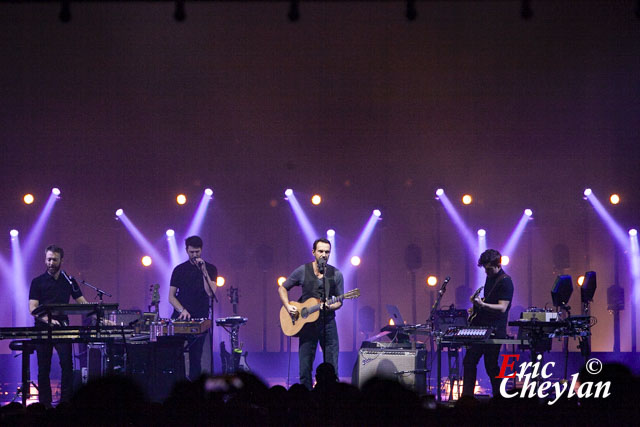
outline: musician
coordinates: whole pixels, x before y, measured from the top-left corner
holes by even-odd
[[[81,291],[77,282],[62,270],[64,251],[61,247],[50,245],[45,249],[45,261],[47,272],[33,279],[30,286],[29,297],[29,309],[32,313],[40,304],[68,304],[70,296],[78,303],[88,303]],[[73,376],[73,359],[71,343],[57,343],[53,344],[45,343],[36,345],[38,369],[39,402],[51,408],[52,398],[50,379],[50,373],[53,350],[55,348],[58,354],[61,370],[61,402],[69,400],[72,394]],[[69,318],[65,315],[53,317],[50,322],[53,326],[69,325]],[[35,327],[46,327],[49,320],[47,315],[35,318]]]
[[[203,241],[199,236],[190,236],[185,241],[185,249],[190,259],[175,267],[172,273],[169,291],[169,301],[174,309],[171,319],[184,320],[209,318],[210,298],[213,298],[216,289],[217,269],[214,265],[204,261],[201,257],[202,253]],[[201,373],[201,359],[206,333],[187,337],[187,345],[189,355],[189,377],[192,381],[197,379]]]
[[[477,314],[470,326],[485,326],[494,328],[494,338],[505,338],[509,311],[513,297],[514,287],[512,280],[503,270],[501,264],[501,255],[497,250],[489,249],[482,253],[478,261],[478,266],[484,268],[487,277],[484,286],[484,298],[477,297],[472,301]],[[463,385],[463,396],[473,396],[476,381],[477,367],[480,358],[484,356],[485,369],[491,381],[493,394],[494,397],[500,397],[499,388],[501,379],[495,377],[499,375],[498,359],[501,345],[492,344],[475,344],[468,348],[463,363],[464,368]]]
[[[289,303],[288,291],[296,286],[302,286],[302,294],[299,301],[303,302],[310,298],[317,298],[324,301],[325,291],[325,281],[329,290],[327,297],[338,296],[344,294],[344,282],[342,273],[335,267],[327,264],[331,250],[331,244],[327,239],[319,238],[313,244],[312,254],[315,261],[300,266],[292,272],[283,284],[277,289],[282,303],[288,312],[293,315],[297,312],[297,308]],[[310,389],[312,388],[312,369],[318,342],[323,350],[324,361],[332,364],[337,374],[338,370],[339,341],[335,317],[335,313],[342,305],[341,301],[328,305],[323,303],[323,308],[317,321],[312,323],[307,323],[298,334],[299,340],[299,371],[300,383]]]

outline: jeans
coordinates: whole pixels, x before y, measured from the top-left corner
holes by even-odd
[[[319,319],[313,323],[306,324],[300,332],[299,337],[299,369],[300,383],[310,389],[312,389],[312,370],[318,343],[319,342],[323,352],[324,361],[332,364],[335,369],[336,375],[338,375],[338,366],[339,342],[335,318],[328,319],[323,333],[323,319],[321,313]]]
[[[498,360],[501,346],[494,344],[475,344],[467,349],[463,362],[464,373],[463,376],[463,396],[473,396],[476,381],[477,371],[477,365],[481,357],[484,357],[484,361],[485,369],[490,379],[492,386],[493,397],[499,397],[499,390],[501,379],[495,377],[499,375],[499,369]]]
[[[203,334],[193,335],[187,338],[187,348],[189,355],[189,374],[188,376],[191,381],[194,381],[198,379],[202,372],[201,361],[203,351],[203,347],[207,333]],[[209,370],[207,367],[207,371]]]
[[[52,400],[52,395],[50,381],[50,374],[53,350],[55,348],[58,354],[61,370],[61,395],[60,402],[65,402],[70,400],[73,390],[73,374],[72,343],[57,343],[55,344],[40,344],[36,346],[37,359],[38,363],[38,378],[39,402],[51,408]]]

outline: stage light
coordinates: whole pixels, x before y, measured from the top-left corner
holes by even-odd
[[[58,196],[62,193],[61,192],[58,188],[52,188],[52,194],[56,195],[54,196]]]
[[[208,188],[204,190],[204,192],[206,196],[212,197],[213,193],[212,189]]]
[[[510,260],[509,256],[505,255],[502,255],[501,260],[501,265],[504,266],[508,265],[510,261]]]
[[[220,276],[218,276],[216,282],[216,286],[219,287],[220,287],[224,286],[225,282],[225,281],[224,277]]]
[[[610,197],[610,203],[614,205],[615,205],[619,204],[620,200],[620,198],[618,194],[612,194]]]
[[[586,276],[582,275],[577,278],[577,284],[578,286],[582,286],[584,282],[585,278],[585,277]]]
[[[13,237],[17,237],[19,235],[19,231],[15,229],[12,229],[10,232],[10,236]]]
[[[327,237],[334,237],[335,235],[335,230],[331,229],[328,229],[326,233]]]
[[[322,199],[320,195],[316,194],[312,196],[311,200],[312,204],[317,206],[318,205],[321,203]]]
[[[637,230],[635,229],[630,229],[628,232],[629,236],[633,237],[636,236],[637,236]]]
[[[358,256],[352,256],[350,260],[351,264],[354,266],[359,266],[361,263],[361,258]]]
[[[123,213],[123,209],[117,209],[115,213],[116,216],[118,217],[122,216],[124,212]]]
[[[186,195],[182,194],[179,194],[176,198],[176,200],[179,205],[183,205],[185,204],[187,200]]]
[[[430,276],[428,276],[426,282],[429,287],[433,287],[436,286],[437,282],[437,277],[432,275]]]
[[[470,205],[471,204],[473,200],[471,195],[467,194],[465,194],[462,198],[462,200],[463,204],[468,205]]]
[[[592,194],[592,190],[589,188],[588,188],[584,190],[583,195],[586,197],[590,196]]]
[[[166,236],[169,237],[174,237],[175,235],[175,231],[172,229],[168,229],[166,232]]]
[[[152,258],[150,256],[146,255],[142,257],[141,262],[143,266],[147,267],[151,266],[152,262]]]
[[[531,209],[525,209],[524,214],[529,217],[532,217],[533,213]]]
[[[438,188],[435,193],[437,197],[439,197],[443,195],[444,194],[444,190],[442,188]]]
[[[23,198],[24,203],[27,204],[32,204],[34,201],[34,196],[31,194],[25,194]]]
[[[379,218],[381,217],[381,211],[379,209],[375,209],[374,211],[373,209],[373,215]]]
[[[285,196],[289,197],[290,196],[293,194],[293,190],[291,189],[286,189],[285,192]]]
[[[394,320],[392,319],[394,318],[389,318],[388,324],[391,326],[394,326],[395,324]]]
[[[482,229],[480,229],[477,231],[477,235],[480,237],[485,237],[486,235],[486,230]]]
[[[277,280],[277,282],[278,286],[282,286],[286,280],[286,277],[282,276],[280,276]]]

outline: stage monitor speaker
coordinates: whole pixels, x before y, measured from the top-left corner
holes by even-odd
[[[107,343],[89,343],[87,346],[87,373],[86,380],[91,380],[99,378],[103,376],[107,373],[107,363],[108,359],[107,354]]]
[[[423,394],[426,392],[426,350],[398,349],[381,349],[363,348],[359,350],[357,363],[354,368],[353,379],[353,383],[360,388],[371,378],[376,377],[396,380],[406,387],[418,393]]]

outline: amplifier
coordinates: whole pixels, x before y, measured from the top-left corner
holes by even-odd
[[[352,381],[354,385],[361,387],[371,378],[376,377],[396,380],[406,387],[421,394],[426,392],[426,350],[360,348],[358,355],[358,359],[353,371]]]
[[[116,326],[128,326],[133,325],[137,323],[141,320],[142,316],[142,312],[139,310],[117,310],[109,313],[106,317]]]
[[[521,320],[533,320],[545,322],[556,321],[558,320],[558,312],[540,311],[530,311],[528,310],[521,313]]]
[[[87,373],[86,378],[83,374],[83,382],[89,381],[98,378],[103,377],[107,372],[108,364],[107,347],[107,343],[87,343],[87,368],[86,366]]]

